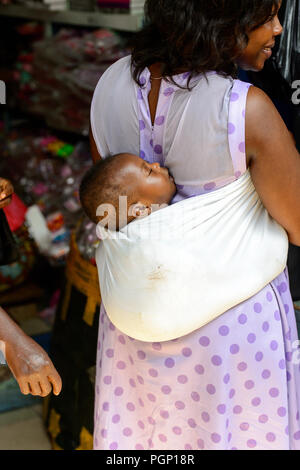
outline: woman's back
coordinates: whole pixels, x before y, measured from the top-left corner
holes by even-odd
[[[146,25],[137,36],[133,50],[133,78],[130,72],[130,58],[125,58],[112,66],[101,79],[94,96],[91,115],[92,131],[101,156],[122,152],[137,153],[150,162],[157,161],[168,166],[177,183],[178,199],[214,190],[237,179],[249,167],[254,185],[269,213],[287,230],[291,243],[300,244],[300,170],[299,155],[274,106],[260,91],[236,80],[210,73],[207,80],[193,74],[206,70],[223,71],[231,78],[238,66],[246,70],[260,70],[271,56],[276,37],[281,34],[282,29],[277,16],[280,0],[255,0],[200,2],[196,0],[146,0]],[[94,442],[96,449],[175,449],[179,450],[214,449],[270,449],[277,450],[300,449],[300,421],[298,337],[286,270],[249,299],[237,305],[203,327],[175,340],[156,343],[138,341],[123,334],[110,322],[102,304],[100,317],[97,368]],[[185,70],[191,71],[196,85],[192,92],[179,89],[159,76],[171,76]],[[221,279],[211,283],[211,291],[217,296],[223,285]],[[187,76],[182,74],[175,79],[186,80]],[[150,81],[148,66],[153,74]],[[189,311],[182,311],[183,316],[189,315]]]
[[[206,77],[202,74],[191,80],[192,92],[162,80],[156,110],[156,118],[153,127],[149,116],[148,95],[151,87],[150,72],[146,68],[141,78],[145,85],[140,89],[131,78],[130,55],[111,66],[100,80],[94,95],[91,114],[91,124],[95,141],[102,158],[125,151],[140,155],[150,162],[157,161],[168,167],[176,182],[178,192],[173,202],[190,196],[209,192],[236,180],[246,169],[245,145],[234,147],[235,141],[240,144],[245,142],[245,105],[249,85],[214,73],[208,73]],[[178,85],[186,87],[187,74],[180,74],[174,78]],[[240,96],[235,92],[239,88]],[[115,83],[112,90],[111,82]]]

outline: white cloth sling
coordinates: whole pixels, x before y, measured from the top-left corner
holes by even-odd
[[[148,217],[134,221],[118,232],[107,231],[98,223],[97,232],[102,241],[97,249],[96,256],[102,300],[110,321],[122,332],[135,339],[150,342],[168,341],[188,334],[206,324],[256,293],[281,273],[286,267],[288,248],[288,238],[285,231],[268,213],[261,201],[252,182],[249,169],[243,176],[234,182],[214,192],[190,198],[154,212]]]

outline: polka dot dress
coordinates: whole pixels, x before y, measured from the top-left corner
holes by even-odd
[[[148,343],[135,340],[122,333],[110,322],[102,305],[100,313],[97,360],[94,443],[94,449],[119,450],[250,450],[300,450],[300,430],[299,413],[300,373],[297,329],[286,269],[272,282],[251,298],[231,309],[210,323],[188,335],[174,340],[160,343]],[[163,161],[164,128],[175,87],[163,82],[155,123],[152,127],[146,98],[149,82],[147,75],[142,77],[142,87],[137,90],[141,151],[140,155],[149,161]],[[246,171],[244,118],[248,85],[236,80],[232,89],[228,120],[228,139],[234,170],[234,180]],[[219,188],[221,179],[209,182],[199,188],[198,194]],[[181,198],[191,196],[189,189],[181,185]],[[177,77],[186,81],[186,74]]]
[[[98,347],[94,445],[96,449],[172,449],[177,450],[222,449],[226,450],[267,449],[300,449],[299,400],[299,364],[295,365],[292,360],[298,338],[286,271],[273,282],[249,300],[228,311],[222,316],[190,335],[171,341],[160,343],[147,343],[134,340],[118,331],[110,322],[102,306],[101,312]]]

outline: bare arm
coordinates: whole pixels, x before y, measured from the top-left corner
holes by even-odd
[[[255,187],[264,205],[270,214],[287,232],[289,240],[292,244],[300,246],[300,157],[293,140],[281,117],[273,104],[266,94],[257,88],[251,87],[248,94],[246,117],[246,152],[249,159],[251,176]]]
[[[93,160],[94,163],[98,162],[97,161],[102,159],[101,155],[99,153],[93,136],[91,127],[90,125],[89,133],[90,147]]]
[[[0,349],[4,354],[8,365],[19,385],[21,392],[25,394],[39,395],[44,397],[48,395],[52,388],[55,395],[60,393],[62,386],[61,378],[58,373],[49,357],[42,347],[31,338],[24,333],[21,329],[0,306]]]

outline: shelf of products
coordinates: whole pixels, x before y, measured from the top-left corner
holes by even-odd
[[[134,32],[141,28],[143,20],[143,15],[139,14],[116,14],[102,13],[91,11],[86,12],[82,11],[73,11],[69,10],[59,11],[50,11],[46,9],[38,8],[30,8],[17,5],[7,5],[3,6],[0,6],[0,16],[20,18],[56,23],[84,26],[111,28],[122,31]]]

